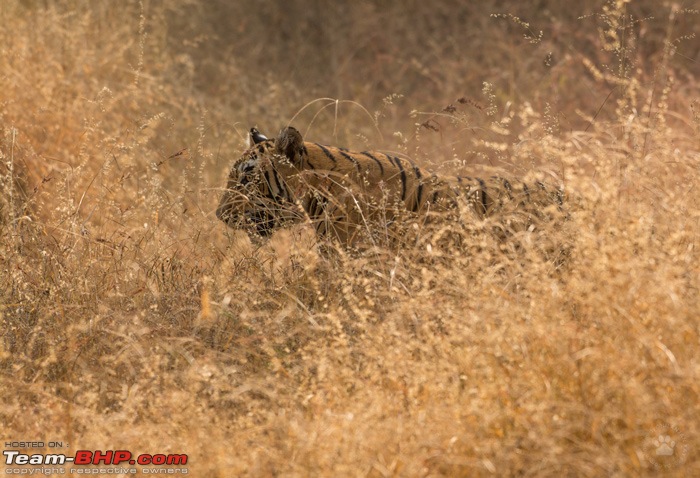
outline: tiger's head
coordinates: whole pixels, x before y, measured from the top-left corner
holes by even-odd
[[[305,148],[301,134],[294,127],[285,127],[275,139],[269,139],[254,128],[250,130],[250,146],[233,165],[230,171],[226,187],[216,211],[216,216],[234,230],[244,230],[250,234],[265,237],[271,235],[273,231],[287,223],[298,219],[299,213],[295,210],[294,201],[286,180],[297,171],[296,165],[301,163]]]

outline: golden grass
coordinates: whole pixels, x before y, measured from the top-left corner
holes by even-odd
[[[194,476],[653,476],[661,470],[680,476],[699,476],[700,210],[700,97],[697,13],[643,1],[606,3],[578,13],[556,2],[532,13],[523,1],[458,7],[449,2],[308,7],[300,2],[254,4],[125,2],[115,3],[6,1],[1,8],[0,207],[0,419],[6,440],[64,440],[71,449],[128,449],[136,453],[187,453]],[[564,179],[572,215],[564,226],[523,234],[505,246],[488,233],[490,223],[443,224],[426,231],[418,243],[398,250],[378,247],[357,255],[340,249],[322,254],[304,227],[281,231],[260,249],[219,223],[213,214],[229,164],[241,152],[244,133],[253,124],[273,134],[308,103],[295,122],[307,137],[328,143],[400,151],[442,174],[501,166],[519,175],[540,168]],[[677,442],[672,457],[657,456],[650,440],[663,430]],[[570,255],[562,266],[539,252],[547,243],[564,244]],[[436,247],[442,227],[462,238],[459,248]],[[352,99],[348,101],[311,101],[327,97]]]

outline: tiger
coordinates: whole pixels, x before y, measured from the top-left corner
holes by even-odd
[[[395,222],[402,214],[416,217],[465,209],[476,219],[484,219],[502,212],[522,211],[523,227],[531,227],[535,220],[554,210],[563,210],[563,189],[551,188],[538,180],[533,184],[508,179],[500,175],[483,178],[462,176],[447,177],[429,172],[405,157],[376,151],[351,151],[345,148],[304,141],[300,131],[288,125],[274,138],[270,139],[253,127],[249,133],[249,147],[231,167],[227,182],[216,211],[216,217],[232,229],[246,231],[251,238],[267,238],[274,232],[289,225],[302,222],[310,223],[319,238],[330,238],[344,244],[353,244],[369,230]]]

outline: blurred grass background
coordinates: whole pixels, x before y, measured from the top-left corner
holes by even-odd
[[[190,471],[197,476],[459,476],[500,475],[651,476],[662,470],[682,476],[699,475],[698,358],[698,269],[700,134],[700,23],[692,2],[626,1],[341,2],[305,1],[136,1],[112,2],[7,0],[0,7],[0,191],[0,317],[2,321],[0,419],[8,439],[57,439],[80,448],[190,454]],[[498,166],[520,175],[539,168],[560,178],[576,204],[568,227],[523,238],[524,250],[510,255],[476,223],[470,240],[448,253],[430,247],[433,235],[410,249],[320,255],[304,228],[281,232],[264,248],[254,248],[246,237],[225,230],[213,214],[229,166],[243,149],[246,131],[253,125],[272,135],[290,121],[314,142],[403,152],[434,171],[453,173]],[[562,271],[536,253],[538,240],[566,241],[573,253]],[[648,439],[667,424],[677,428],[675,455],[659,462]]]

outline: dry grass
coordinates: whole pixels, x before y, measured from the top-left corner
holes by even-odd
[[[700,476],[700,293],[700,105],[698,13],[652,0],[573,6],[564,2],[481,2],[473,7],[450,2],[365,2],[355,5],[296,2],[106,2],[9,0],[0,7],[0,106],[0,321],[0,419],[6,440],[65,440],[75,449],[129,449],[135,452],[188,453],[194,476],[651,476],[664,467],[679,476]],[[252,124],[273,133],[307,105],[293,121],[307,136],[327,143],[401,151],[443,174],[499,165],[519,174],[542,168],[562,178],[571,197],[571,219],[564,227],[525,234],[506,249],[488,233],[489,223],[442,224],[409,248],[321,254],[304,228],[280,232],[262,249],[224,228],[213,213],[229,164],[242,149],[243,134]],[[666,424],[676,428],[674,457],[657,457],[648,439]],[[562,267],[539,252],[550,241],[566,245],[571,255]],[[459,248],[434,247],[442,226],[462,238]],[[349,98],[353,103],[316,98]]]

